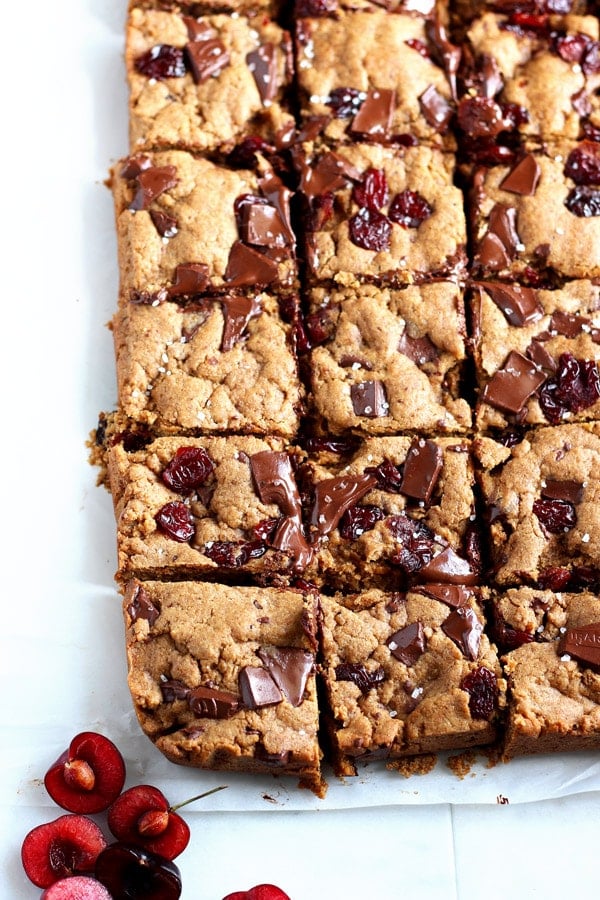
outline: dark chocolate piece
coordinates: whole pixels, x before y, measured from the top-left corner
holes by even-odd
[[[511,262],[511,258],[508,254],[504,245],[497,235],[488,231],[483,237],[478,247],[477,256],[480,265],[487,269],[494,271],[498,271],[507,268]]]
[[[223,309],[225,321],[221,345],[221,351],[228,352],[243,336],[251,318],[258,316],[262,311],[258,297],[234,296],[219,297]]]
[[[390,135],[391,123],[396,101],[395,91],[386,89],[369,90],[366,97],[357,113],[354,117],[350,127],[351,133],[376,140],[385,140]]]
[[[180,264],[176,269],[174,283],[166,289],[166,294],[169,299],[186,295],[193,295],[203,293],[209,285],[208,268],[205,264],[199,263],[191,263],[187,264]]]
[[[149,157],[142,155],[136,155],[127,159],[119,172],[120,176],[126,179],[133,179],[138,177],[141,172],[152,167],[152,162]]]
[[[353,180],[360,180],[360,173],[342,157],[333,152],[327,152],[319,158],[313,166],[305,165],[301,166],[300,191],[310,198],[338,190]]]
[[[294,193],[285,186],[281,179],[271,169],[259,179],[259,186],[263,195],[268,201],[277,211],[282,225],[287,237],[286,244],[293,246],[295,245],[296,237],[291,225],[290,210],[290,201]]]
[[[183,682],[176,679],[168,679],[164,676],[161,676],[160,687],[163,701],[169,703],[179,700],[186,700],[189,694],[192,689]]]
[[[181,16],[184,22],[188,33],[189,40],[194,41],[198,40],[204,41],[216,37],[216,31],[206,22],[200,19],[197,19],[191,16]]]
[[[422,594],[444,603],[453,608],[461,607],[466,605],[468,600],[472,595],[473,591],[463,585],[455,584],[439,584],[434,583],[430,584],[414,586],[411,591]]]
[[[528,359],[516,351],[511,351],[502,369],[497,371],[481,393],[483,401],[500,410],[513,414],[519,413],[523,408],[526,402],[541,386],[546,380],[546,375],[542,372]]]
[[[186,45],[187,57],[195,84],[201,84],[211,77],[219,74],[224,68],[230,64],[230,56],[223,42],[217,38],[208,38],[210,39],[194,40]]]
[[[282,701],[283,696],[267,669],[261,667],[247,666],[242,669],[239,674],[239,687],[244,706],[250,709],[255,709],[278,704]]]
[[[595,667],[600,667],[600,623],[590,623],[592,624],[572,627],[568,628],[559,641],[559,654],[566,654],[579,661]]]
[[[178,223],[176,219],[168,214],[158,210],[150,210],[150,216],[152,221],[161,237],[172,238],[178,233]]]
[[[462,607],[452,611],[442,624],[442,629],[457,645],[465,657],[473,661],[478,658],[481,639],[483,628],[475,612],[469,607]]]
[[[248,53],[246,59],[247,64],[254,78],[263,104],[268,106],[277,95],[278,88],[276,47],[269,42]]]
[[[317,483],[314,488],[315,499],[310,519],[310,523],[317,531],[320,536],[324,536],[330,533],[338,524],[343,514],[354,505],[377,484],[377,478],[369,474],[363,473],[356,475],[336,476]]]
[[[259,201],[263,198],[257,198],[255,202],[246,202],[240,205],[240,236],[245,243],[260,247],[275,248],[283,248],[289,243],[289,236],[285,225],[281,220],[278,210],[273,205]]]
[[[384,384],[380,381],[371,380],[359,383],[352,384],[350,390],[352,404],[354,412],[357,416],[371,418],[375,418],[389,415],[389,405]]]
[[[542,342],[538,339],[533,339],[526,350],[527,355],[538,368],[551,374],[557,371],[557,362],[552,356],[544,347]]]
[[[196,716],[217,719],[226,719],[232,717],[240,708],[239,696],[230,692],[220,690],[210,687],[200,686],[190,690],[187,696],[188,706]]]
[[[584,484],[580,482],[572,480],[559,481],[547,479],[543,485],[541,491],[541,496],[546,499],[566,501],[574,505],[580,503],[583,497],[584,489]]]
[[[410,497],[428,504],[442,468],[443,462],[443,455],[442,450],[434,441],[415,438],[411,444],[405,460],[400,492]]]
[[[172,188],[178,183],[178,179],[175,166],[144,168],[136,177],[138,188],[134,197],[128,208],[132,211],[146,210],[149,206],[159,195]]]
[[[251,247],[246,245],[241,241],[236,241],[231,249],[225,274],[225,280],[230,286],[235,287],[269,284],[277,279],[278,268],[275,262]]]
[[[386,642],[393,656],[403,663],[407,666],[414,666],[424,651],[425,647],[425,638],[422,622],[416,622],[409,625],[391,635]]]
[[[295,707],[300,706],[303,700],[307,681],[309,676],[314,670],[314,657],[308,651],[292,648],[260,648],[257,652],[273,680],[285,698]]]
[[[475,284],[484,290],[503,313],[510,324],[517,327],[523,327],[543,317],[544,311],[537,297],[537,293],[534,289],[516,284],[505,284],[485,282],[479,282]]]
[[[420,366],[439,358],[440,353],[438,349],[426,335],[422,337],[413,338],[405,330],[400,339],[397,348],[399,352],[406,356],[413,362]]]
[[[429,85],[419,98],[419,103],[425,119],[431,127],[435,128],[440,134],[444,134],[448,129],[453,113],[453,109],[446,99],[439,92],[434,85]]]
[[[500,188],[519,195],[528,196],[534,195],[540,178],[541,172],[538,162],[532,154],[526,154],[509,172],[500,184]]]
[[[462,52],[460,47],[451,43],[448,39],[445,27],[441,24],[438,15],[427,21],[426,25],[427,35],[430,41],[433,46],[434,52],[445,71],[450,87],[453,100],[457,100],[456,77],[462,56]]]
[[[134,585],[133,588],[128,588],[127,593],[128,604],[127,607],[127,612],[133,624],[141,619],[146,620],[151,628],[158,618],[160,611],[152,602],[146,590],[140,585]]]
[[[278,506],[283,514],[287,516],[300,514],[301,502],[289,456],[286,452],[262,451],[250,456],[250,467],[258,495],[261,501],[266,504],[274,503]]]
[[[489,225],[488,234],[493,234],[499,239],[510,259],[513,259],[520,245],[520,241],[516,227],[516,209],[497,202],[491,209],[489,217]]]
[[[590,319],[584,316],[566,313],[562,311],[555,311],[552,316],[549,325],[549,330],[550,334],[560,334],[569,338],[573,338],[585,331],[591,334],[592,339],[597,338],[599,330],[593,327]]]
[[[438,582],[462,585],[475,585],[478,580],[477,574],[467,560],[459,556],[451,547],[447,547],[428,563],[419,569],[419,577],[426,581]]]

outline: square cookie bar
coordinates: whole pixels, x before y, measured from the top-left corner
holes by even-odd
[[[196,18],[184,9],[173,11],[133,8],[129,15],[125,55],[130,96],[130,145],[133,153],[145,150],[176,148],[205,153],[219,151],[226,154],[244,137],[255,134],[272,143],[279,132],[293,126],[294,119],[288,108],[287,99],[293,75],[291,37],[264,14],[249,18],[241,15],[213,15]]]
[[[303,395],[288,325],[282,319],[277,300],[269,294],[261,293],[248,296],[228,294],[184,306],[169,301],[155,306],[127,303],[118,310],[112,321],[116,358],[119,406],[125,416],[151,428],[155,434],[225,432],[281,435],[290,438],[297,432]]]
[[[592,141],[548,146],[546,153],[525,153],[511,166],[502,165],[479,169],[474,177],[470,200],[471,227],[474,246],[473,274],[479,277],[496,277],[518,281],[535,286],[551,285],[564,279],[597,278],[600,274],[600,145]]]
[[[298,475],[307,504],[307,520],[311,541],[318,549],[310,577],[330,589],[358,591],[366,587],[403,588],[416,581],[476,584],[479,576],[479,553],[474,521],[473,475],[467,439],[456,437],[426,439],[408,436],[366,438],[345,452],[332,453],[326,440],[319,450],[314,448]]]
[[[144,582],[133,580],[125,587],[123,608],[125,617],[129,684],[134,707],[143,731],[167,758],[178,764],[203,768],[296,776],[302,785],[321,795],[324,789],[320,774],[321,753],[318,742],[318,714],[315,676],[316,620],[315,594],[290,591],[224,586],[220,584]]]
[[[600,374],[597,361],[600,357],[600,287],[589,280],[568,282],[557,290],[546,290],[499,282],[475,282],[471,293],[472,331],[479,392],[475,419],[481,429],[502,429],[519,424],[559,424],[564,421],[597,420],[600,416]]]
[[[434,433],[464,431],[472,424],[469,403],[461,397],[461,376],[466,353],[466,332],[461,289],[452,282],[437,282],[432,284],[393,289],[364,285],[357,288],[315,288],[309,295],[309,313],[306,320],[307,330],[315,342],[310,356],[311,396],[314,415],[320,428],[330,433],[341,434],[348,431],[365,434],[388,434],[410,431]]]
[[[330,144],[358,140],[410,143],[420,140],[439,146],[454,147],[454,141],[448,130],[453,110],[452,101],[460,50],[450,44],[443,27],[436,19],[373,8],[369,10],[340,10],[330,16],[300,18],[296,25],[297,77],[302,117],[326,116],[328,120],[322,134]]]
[[[121,161],[111,171],[111,183],[114,197],[122,300],[151,303],[189,298],[220,290],[294,284],[296,279],[295,240],[289,218],[290,192],[269,168],[262,176],[247,170],[232,170],[186,152],[176,150],[140,155]]]
[[[113,443],[107,450],[108,483],[112,494],[117,522],[118,579],[122,581],[130,577],[172,579],[225,578],[254,576],[261,579],[291,577],[305,571],[312,559],[313,552],[304,535],[301,500],[293,470],[297,462],[293,449],[288,452],[280,439],[229,436],[198,438],[158,438],[139,449],[127,451],[124,443]]]
[[[511,447],[486,438],[475,439],[474,445],[480,464],[478,475],[485,501],[494,578],[499,585],[527,584],[559,590],[597,583],[600,578],[600,528],[597,511],[600,492],[600,424],[575,424],[541,428],[527,433]]]
[[[436,584],[413,588],[405,594],[374,590],[348,597],[321,597],[323,615],[322,634],[323,673],[329,710],[325,717],[337,770],[350,775],[356,761],[383,758],[394,758],[493,743],[505,700],[505,686],[496,651],[484,632],[484,618],[474,590],[460,585],[446,586]]]
[[[304,200],[305,254],[312,283],[334,280],[345,287],[365,282],[400,285],[437,277],[462,277],[466,267],[466,228],[462,192],[453,184],[454,156],[426,146],[411,147],[401,150],[375,143],[345,144],[334,152],[324,148],[296,157],[300,176],[299,191]]]
[[[498,636],[507,638],[505,645],[513,648],[502,659],[508,687],[508,712],[503,752],[506,759],[525,754],[582,750],[596,750],[600,748],[600,597],[586,590],[576,593],[557,593],[521,588],[494,596],[494,604],[501,628]]]

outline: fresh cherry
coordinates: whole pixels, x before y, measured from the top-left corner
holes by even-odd
[[[168,900],[178,900],[183,889],[179,869],[172,861],[134,845],[117,842],[106,847],[99,855],[96,861],[95,876],[108,890],[113,900]]]
[[[28,878],[38,887],[47,888],[59,880],[74,874],[93,872],[98,855],[106,846],[106,841],[99,827],[90,819],[82,815],[63,815],[55,820],[38,826],[27,834],[22,844],[21,855],[23,867]]]
[[[112,900],[111,896],[107,890],[99,881],[94,878],[86,876],[75,876],[61,879],[45,890],[41,896],[41,900]]]
[[[253,887],[247,891],[238,891],[227,895],[223,900],[290,900],[289,896],[276,886],[271,884],[262,884]]]
[[[90,814],[104,811],[121,792],[125,779],[125,766],[122,755],[112,741],[100,734],[92,732],[82,732],[73,738],[69,747],[49,769],[44,780],[45,786],[52,799],[60,806],[70,812],[81,814]]]

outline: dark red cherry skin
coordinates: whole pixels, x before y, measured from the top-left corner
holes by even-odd
[[[98,881],[94,878],[86,876],[75,876],[61,879],[45,890],[41,896],[41,900],[112,900],[111,896],[105,887]]]
[[[182,886],[180,871],[176,865],[163,857],[133,845],[118,842],[110,845],[101,852],[96,861],[95,876],[109,891],[113,900],[177,900],[181,896]]]
[[[21,857],[24,870],[28,878],[38,887],[47,888],[59,880],[74,874],[85,874],[93,871],[98,855],[106,846],[106,841],[99,827],[88,816],[67,814],[47,823],[42,824],[31,830],[24,839],[21,850]]]
[[[172,501],[160,508],[155,517],[158,528],[168,537],[173,540],[182,543],[189,541],[193,536],[195,532],[194,520],[188,506],[184,503],[180,501]]]
[[[247,891],[238,891],[227,895],[223,900],[290,900],[289,896],[276,886],[271,884],[262,884],[253,887]]]
[[[50,768],[44,778],[45,787],[51,797],[58,805],[72,813],[91,814],[106,810],[123,788],[126,773],[124,759],[115,744],[103,735],[93,732],[82,732],[73,738],[69,747]]]
[[[190,829],[182,817],[170,810],[170,805],[161,791],[150,785],[136,785],[122,793],[109,808],[107,820],[109,829],[117,840],[127,843],[136,844],[153,853],[159,854],[170,860],[178,856],[188,845],[190,838]],[[151,834],[154,829],[160,833]],[[157,829],[151,828],[154,823]]]

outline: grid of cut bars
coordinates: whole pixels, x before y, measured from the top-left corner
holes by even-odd
[[[121,287],[113,323],[119,403],[98,428],[117,519],[118,581],[124,596],[131,692],[142,728],[168,758],[191,765],[291,774],[320,794],[323,748],[337,773],[352,773],[358,760],[387,759],[502,742],[504,755],[600,747],[600,349],[600,38],[598,16],[582,2],[477,2],[301,0],[291,3],[131,1],[127,22],[126,61],[130,98],[130,154],[112,168]]]

